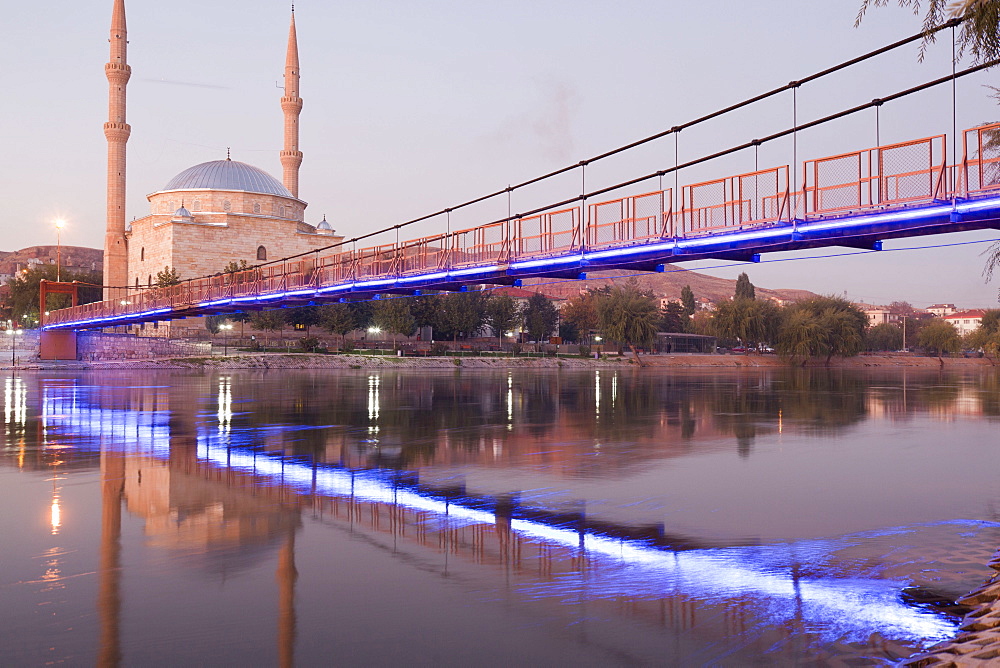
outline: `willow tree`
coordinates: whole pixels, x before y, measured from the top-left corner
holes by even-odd
[[[599,326],[605,338],[624,346],[628,346],[640,366],[644,365],[637,353],[636,346],[651,346],[655,339],[660,319],[660,315],[657,301],[653,295],[647,292],[640,291],[633,281],[623,287],[615,287],[606,293],[598,295],[597,310]]]
[[[936,28],[952,19],[964,18],[956,36],[959,57],[966,51],[971,53],[977,63],[983,63],[1000,58],[1000,0],[927,0],[925,4],[920,0],[891,0],[895,4],[912,9],[914,14],[919,14],[924,7],[923,31],[925,36],[920,55],[922,61],[927,45],[935,40]],[[859,26],[867,10],[871,7],[881,7],[891,4],[889,0],[863,0],[854,25]]]

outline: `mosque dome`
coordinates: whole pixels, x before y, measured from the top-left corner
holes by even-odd
[[[331,232],[334,230],[330,224],[326,219],[324,214],[322,221],[316,225],[316,229],[319,231],[327,231]]]
[[[187,208],[183,205],[177,209],[174,215],[178,218],[189,218],[193,216]]]
[[[246,163],[228,159],[202,163],[184,170],[169,181],[163,191],[203,189],[239,191],[273,195],[292,198],[292,194],[276,179],[262,170]]]

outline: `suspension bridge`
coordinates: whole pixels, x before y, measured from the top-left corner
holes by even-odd
[[[466,291],[476,286],[517,285],[529,277],[584,279],[588,272],[609,270],[664,271],[667,265],[699,260],[759,261],[762,254],[829,247],[881,250],[883,240],[984,229],[1000,229],[1000,122],[959,130],[957,125],[955,81],[1000,63],[983,63],[887,96],[804,123],[682,164],[674,166],[588,192],[585,179],[587,165],[671,134],[676,138],[680,131],[790,90],[793,96],[801,85],[922,38],[921,33],[685,124],[529,181],[427,216],[308,253],[250,267],[242,271],[192,279],[170,287],[126,288],[105,291],[112,299],[46,312],[40,317],[43,334],[133,325],[142,323],[302,305],[419,295],[424,291]],[[681,170],[787,137],[794,147],[799,132],[869,109],[877,110],[885,103],[951,83],[952,126],[940,134],[859,149],[845,146],[846,152],[799,161],[795,148],[788,164],[681,185]],[[585,186],[573,196],[545,206],[464,229],[451,230],[450,212],[509,193],[578,168]],[[400,229],[442,214],[449,220],[445,232],[400,241]],[[386,233],[396,233],[393,242],[359,248],[358,242]],[[659,187],[653,191],[627,194],[656,179]],[[674,188],[661,187],[666,174],[674,175]],[[60,284],[43,285],[42,292],[61,292]]]

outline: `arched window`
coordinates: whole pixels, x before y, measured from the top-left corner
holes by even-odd
[[[135,281],[135,286],[138,290],[139,286],[139,278],[140,277],[136,276]]]
[[[229,212],[231,209],[231,202],[228,200],[224,200],[223,205],[223,207],[224,211]]]
[[[284,206],[279,206],[278,209],[278,216],[280,217],[284,217],[285,215],[285,210]]]
[[[262,213],[261,212],[261,207],[260,203],[254,203],[253,206],[253,213],[258,214]]]
[[[140,250],[140,261],[144,261],[144,248],[143,246]]]
[[[257,248],[257,260],[267,260],[267,252],[265,247],[262,245]]]
[[[195,212],[201,211],[201,204],[199,200],[195,200],[193,204],[193,211],[197,211]]]
[[[148,280],[147,285],[151,287],[152,285],[152,277],[150,273],[148,276]]]

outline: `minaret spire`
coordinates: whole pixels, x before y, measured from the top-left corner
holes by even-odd
[[[299,116],[304,102],[299,96],[299,84],[300,76],[296,29],[294,15],[294,4],[292,10],[287,49],[284,78],[284,95],[281,99],[281,106],[284,113],[284,147],[280,154],[280,159],[283,169],[283,184],[294,197],[298,197],[298,173],[303,155],[299,148]]]
[[[104,263],[104,286],[127,286],[127,253],[125,237],[126,161],[126,145],[130,135],[130,127],[126,121],[126,87],[132,71],[127,63],[127,32],[124,0],[114,0],[110,37],[110,57],[105,69],[109,85],[109,119],[104,125],[104,131],[108,144],[107,204],[106,231],[103,262]],[[116,291],[105,289],[105,300],[117,297]]]

